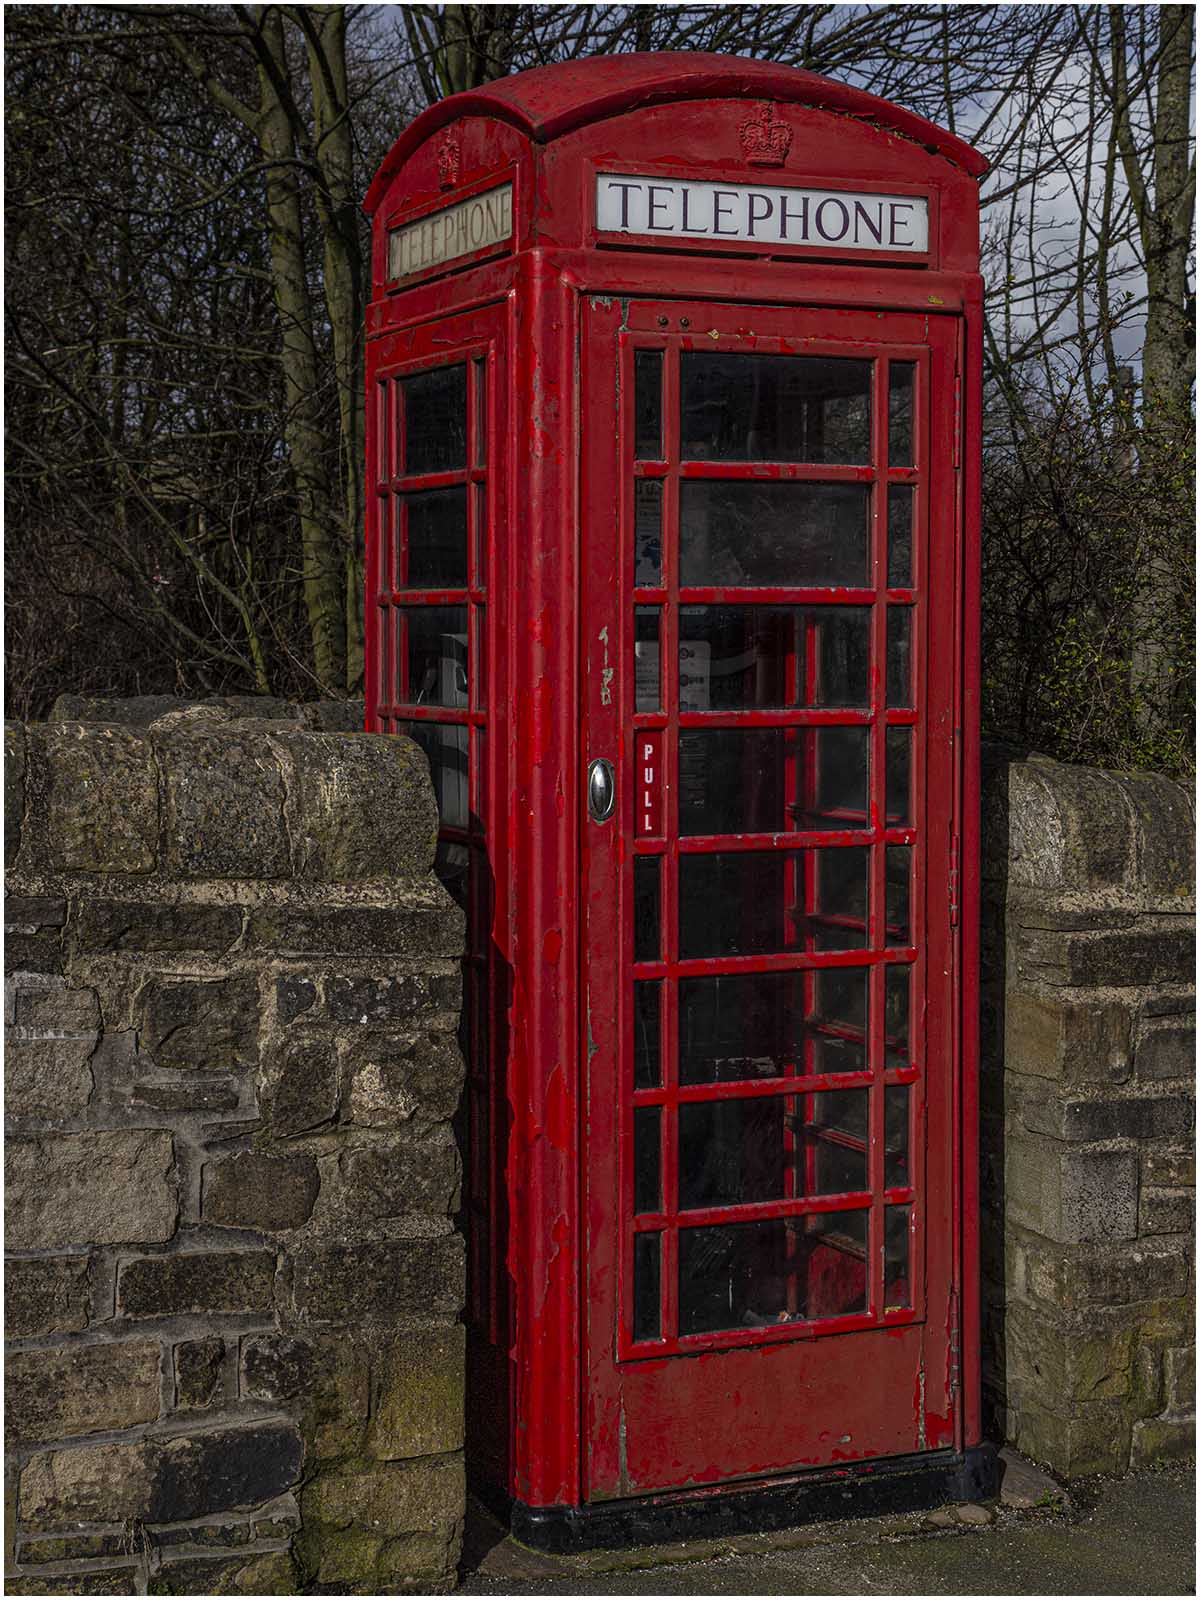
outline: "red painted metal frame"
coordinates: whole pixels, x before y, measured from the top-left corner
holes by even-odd
[[[952,1289],[942,1343],[953,1405],[942,1418],[928,1412],[925,1448],[979,1441],[976,1026],[978,939],[978,532],[981,318],[974,181],[983,162],[946,132],[853,90],[767,63],[681,55],[607,59],[523,74],[431,108],[397,142],[367,198],[375,213],[374,296],[368,312],[368,482],[374,484],[378,443],[372,383],[397,338],[430,361],[461,359],[463,318],[486,317],[508,364],[490,413],[503,435],[489,441],[488,664],[488,855],[495,881],[496,1004],[503,1009],[488,1178],[508,1230],[505,1260],[491,1265],[506,1305],[486,1340],[475,1337],[476,1391],[491,1384],[497,1403],[477,1437],[476,1467],[526,1506],[577,1506],[595,1489],[582,1441],[620,1456],[621,1417],[593,1415],[583,1363],[587,1288],[598,1266],[588,1247],[587,1064],[595,1041],[583,1001],[588,974],[577,909],[590,890],[580,853],[583,774],[587,756],[577,708],[592,649],[581,628],[582,566],[598,536],[581,503],[580,456],[599,395],[580,389],[580,345],[590,297],[611,297],[614,337],[624,297],[677,303],[682,295],[754,321],[754,306],[848,308],[883,319],[877,342],[887,345],[890,314],[923,315],[959,330],[961,401],[934,446],[957,470],[945,474],[948,547],[932,645],[958,696],[935,733],[947,750],[946,873],[956,852],[958,920],[950,949],[958,1014],[934,1019],[954,1060],[951,1168],[958,1190],[945,1230]],[[593,248],[587,171],[638,167],[749,182],[735,133],[748,103],[771,98],[828,160],[826,185],[928,192],[939,268],[908,261],[778,260],[653,249]],[[445,274],[399,287],[385,285],[387,227],[509,178],[515,183],[512,255],[449,263]],[[368,727],[382,725],[379,532],[372,505],[367,531]],[[461,143],[463,185],[443,191],[435,153],[446,129]],[[795,185],[799,168],[791,163],[766,181]],[[737,592],[712,588],[694,594],[716,602]],[[819,726],[822,712],[800,712],[790,720]],[[697,1417],[711,1408],[703,1388],[694,1397]]]

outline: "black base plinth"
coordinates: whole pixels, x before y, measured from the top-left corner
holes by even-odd
[[[556,1554],[774,1530],[810,1522],[932,1509],[941,1504],[986,1500],[998,1491],[998,1462],[994,1446],[986,1442],[962,1452],[945,1451],[888,1459],[716,1488],[695,1489],[577,1506],[530,1507],[497,1491],[494,1485],[471,1484],[480,1499],[507,1522],[514,1538],[525,1545]]]

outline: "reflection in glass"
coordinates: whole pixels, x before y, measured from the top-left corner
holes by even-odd
[[[428,370],[401,380],[405,424],[404,473],[411,475],[463,469],[467,464],[467,376],[465,364]]]
[[[661,982],[638,981],[633,986],[634,1068],[634,1084],[636,1089],[659,1087],[660,1081],[660,1018]]]
[[[811,1023],[813,1038],[812,1072],[824,1074],[866,1070],[868,1063],[867,1026],[869,1007],[869,978],[864,968],[834,968],[813,972],[813,1013]]]
[[[913,447],[913,404],[915,364],[910,362],[891,362],[889,366],[889,431],[888,464],[894,467],[914,466]]]
[[[911,966],[898,964],[885,967],[885,1035],[886,1039],[885,1064],[889,1067],[908,1066],[912,1060],[909,1032],[911,979],[913,970]]]
[[[887,825],[894,828],[911,824],[911,747],[912,733],[910,727],[890,727],[886,730],[885,743],[886,790],[885,808]]]
[[[798,949],[845,950],[863,948],[866,940],[867,850],[848,848],[836,851],[757,851],[683,855],[680,859],[679,951],[682,959],[780,953]],[[818,857],[806,899],[806,856]],[[828,855],[843,858],[827,866],[819,858]]]
[[[661,1151],[660,1128],[661,1113],[659,1107],[640,1107],[634,1110],[634,1209],[637,1214],[660,1211],[661,1207]]]
[[[867,818],[867,792],[868,762],[866,729],[831,727],[812,730],[813,765],[816,773],[815,800],[812,809],[805,812],[801,826],[805,828],[851,828],[865,826]]]
[[[910,1236],[911,1206],[895,1206],[885,1208],[884,1291],[884,1309],[908,1308],[912,1304],[910,1274]]]
[[[869,704],[870,608],[837,606],[793,607],[720,605],[680,607],[681,708],[702,710],[834,707],[865,709]]]
[[[634,1236],[633,1337],[637,1341],[660,1338],[661,1334],[660,1309],[661,1253],[660,1247],[661,1235],[657,1233],[642,1233]]]
[[[770,728],[688,729],[679,734],[681,776],[679,800],[679,829],[682,836],[757,832],[824,831],[865,825],[868,730]],[[814,803],[817,787],[814,759],[829,733],[852,734],[852,741],[834,740],[837,753],[844,756],[851,741],[858,749],[858,780],[854,797],[860,801],[856,815],[822,812]],[[849,774],[842,777],[848,788]]]
[[[884,1182],[885,1188],[905,1187],[910,1183],[909,1166],[909,1110],[910,1090],[907,1085],[892,1085],[885,1089],[885,1137]]]
[[[801,1114],[809,1117],[798,1130],[804,1137],[798,1154],[803,1168],[798,1175],[797,1192],[805,1195],[824,1196],[864,1192],[869,1185],[866,1158],[868,1089],[823,1092],[812,1097],[809,1105],[800,1102]]]
[[[892,483],[887,488],[888,520],[887,536],[888,542],[888,586],[894,588],[907,588],[912,586],[913,491],[912,486]]]
[[[887,846],[885,853],[886,877],[886,945],[903,947],[911,944],[911,846]]]
[[[843,1211],[814,1216],[682,1229],[679,1236],[679,1314],[681,1335],[768,1326],[861,1311],[866,1308],[866,1211]]]
[[[858,464],[869,461],[872,362],[822,357],[718,353],[705,351],[681,354],[681,453],[685,460],[769,461]]]
[[[640,711],[655,711],[661,708],[660,672],[660,607],[635,607],[635,710]]]
[[[784,1143],[785,1109],[790,1103],[781,1097],[681,1104],[678,1113],[679,1143],[679,1209],[691,1210],[723,1205],[776,1200],[784,1197],[786,1151]]]
[[[662,581],[662,496],[663,488],[661,480],[638,478],[634,484],[635,512],[635,585],[657,587]]]
[[[911,658],[912,608],[905,606],[889,606],[887,619],[886,705],[890,708],[911,709],[913,704],[912,664]]]
[[[446,489],[422,492],[403,497],[407,512],[407,579],[405,587],[418,589],[465,588],[467,581],[467,492],[465,485]]]
[[[793,972],[764,974],[728,975],[681,980],[679,986],[679,1081],[684,1084],[747,1080],[804,1071],[804,974]]]
[[[868,579],[869,486],[858,484],[696,480],[680,484],[680,584],[687,586],[866,586]]]
[[[397,609],[396,615],[402,638],[407,638],[397,657],[407,669],[407,693],[402,682],[397,689],[397,703],[463,708],[467,706],[468,675],[467,610],[465,606],[413,606]]]
[[[635,962],[654,961],[660,959],[661,944],[660,935],[660,858],[643,856],[634,859],[634,958]]]
[[[661,460],[663,455],[662,434],[662,352],[658,350],[637,350],[635,354],[635,455],[638,460]]]

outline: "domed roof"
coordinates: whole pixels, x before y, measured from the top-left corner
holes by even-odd
[[[489,116],[513,125],[535,143],[547,143],[585,125],[637,109],[681,100],[743,97],[806,104],[864,120],[896,133],[948,159],[976,178],[987,170],[987,161],[965,142],[918,115],[846,84],[801,69],[756,59],[705,52],[646,52],[593,57],[531,69],[436,102],[414,120],[396,141],[374,179],[364,201],[364,210],[373,214],[390,182],[409,155],[434,132],[462,116]]]

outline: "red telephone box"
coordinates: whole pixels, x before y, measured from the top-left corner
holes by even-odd
[[[976,1216],[977,626],[981,307],[976,183],[985,163],[954,136],[889,103],[797,70],[731,57],[668,53],[595,59],[530,71],[433,105],[399,138],[371,187],[374,291],[368,314],[368,727],[412,734],[428,752],[442,809],[440,871],[468,918],[465,1097],[470,1469],[522,1538],[554,1548],[791,1520],[874,1503],[899,1507],[989,1493],[995,1466],[980,1438]]]

